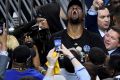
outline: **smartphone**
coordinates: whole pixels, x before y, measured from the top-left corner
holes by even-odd
[[[3,24],[4,23],[0,22],[0,36],[3,32]]]
[[[54,40],[55,51],[58,52],[60,51],[61,47],[62,44],[61,39],[60,37],[56,37]]]

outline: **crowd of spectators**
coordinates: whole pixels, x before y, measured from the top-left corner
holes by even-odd
[[[54,2],[38,7],[36,18],[32,21],[28,23],[23,25],[19,28],[15,29],[15,31],[11,34],[9,34],[7,29],[5,23],[3,24],[3,28],[0,34],[0,80],[119,80],[120,78],[120,0],[93,0],[91,7],[90,7],[85,15],[84,10],[82,3],[78,0],[71,0],[67,8],[67,12],[65,21],[66,25],[66,29],[63,29],[60,20],[61,14],[60,16],[61,9],[60,5],[56,2]]]

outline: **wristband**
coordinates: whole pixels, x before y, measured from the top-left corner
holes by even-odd
[[[40,71],[43,75],[44,74],[46,73],[46,69],[45,71],[44,69]]]
[[[73,57],[69,59],[72,61],[75,57]]]

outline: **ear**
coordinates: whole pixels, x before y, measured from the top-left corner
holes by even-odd
[[[86,54],[85,57],[85,62],[89,62],[90,60],[88,54]]]
[[[113,22],[116,23],[116,18],[117,17],[113,16]]]
[[[120,43],[119,41],[118,47],[120,47]]]

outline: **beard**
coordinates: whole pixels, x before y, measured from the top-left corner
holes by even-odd
[[[82,19],[76,18],[70,18],[69,21],[70,23],[75,25],[78,24],[83,23],[83,19],[81,18]]]
[[[70,23],[73,24],[79,24],[80,22],[79,18],[75,19],[70,19]]]

